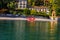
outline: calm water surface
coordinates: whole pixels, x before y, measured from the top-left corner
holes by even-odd
[[[19,21],[15,20],[0,20],[0,40],[60,40],[60,22],[50,22],[40,21],[30,22],[18,20]]]

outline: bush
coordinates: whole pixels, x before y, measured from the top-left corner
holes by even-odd
[[[27,9],[23,9],[23,14],[26,15],[30,15],[30,10],[26,8]]]
[[[56,11],[56,15],[59,16],[60,16],[60,8],[57,8]]]

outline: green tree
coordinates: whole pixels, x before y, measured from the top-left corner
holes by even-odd
[[[60,8],[57,8],[56,11],[56,15],[59,16],[60,16]]]
[[[33,1],[32,6],[35,6],[35,2],[34,3]]]
[[[39,12],[38,14],[41,16],[47,16],[46,12]]]
[[[40,6],[40,0],[36,1],[38,0],[36,0],[35,3],[36,6]]]
[[[7,5],[8,8],[10,9],[14,9],[15,7],[15,2],[13,1],[14,2],[9,2]]]
[[[31,15],[37,15],[37,11],[35,10],[31,10]]]
[[[30,10],[26,8],[26,9],[23,10],[23,15],[30,15]]]
[[[3,4],[1,0],[0,2],[0,8],[2,8],[2,4]]]
[[[35,0],[28,0],[28,4],[29,6],[33,6],[35,4]]]
[[[59,16],[60,16],[60,0],[55,0],[55,4],[57,5],[56,10],[56,15]]]
[[[56,0],[50,0],[50,6],[49,4],[50,14],[49,12],[50,16],[52,16],[52,12],[55,11],[56,12],[57,7]]]

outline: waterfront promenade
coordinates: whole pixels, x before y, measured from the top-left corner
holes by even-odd
[[[0,20],[29,20],[26,18],[19,18],[21,17],[16,18],[4,17],[0,17]],[[37,18],[36,17],[34,21],[54,21],[56,20],[49,19]]]

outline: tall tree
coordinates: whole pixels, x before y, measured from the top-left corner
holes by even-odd
[[[60,16],[60,0],[55,0],[55,3],[57,7],[56,8],[56,15],[59,16]]]
[[[44,0],[37,0],[39,1],[35,0],[35,5],[37,6],[44,5]]]
[[[34,0],[28,0],[28,5],[30,6],[34,5]]]

